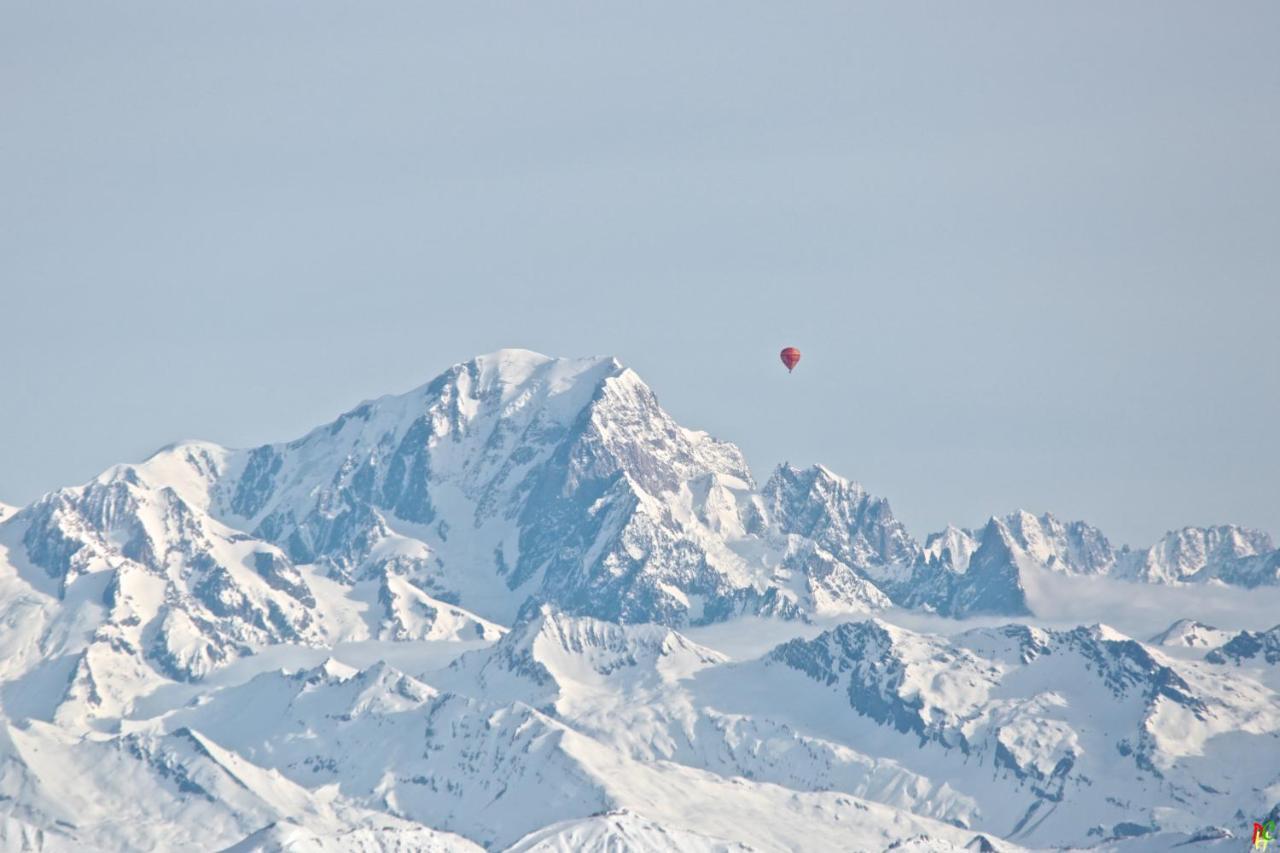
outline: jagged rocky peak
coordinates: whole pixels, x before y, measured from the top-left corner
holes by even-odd
[[[680,521],[663,502],[679,491],[699,492],[703,505],[690,507],[690,515],[705,518],[708,501],[717,501],[736,514],[737,498],[725,491],[751,489],[751,478],[738,448],[676,424],[637,375],[613,359],[557,360],[524,351],[506,350],[456,366],[416,391],[366,403],[293,443],[262,446],[245,455],[240,472],[225,489],[224,504],[229,514],[247,521],[257,535],[282,545],[296,562],[323,562],[342,578],[378,574],[385,563],[379,545],[405,532],[427,547],[407,555],[399,548],[398,567],[417,577],[442,574],[431,568],[448,561],[450,530],[465,530],[473,543],[467,561],[486,551],[509,588],[521,587],[540,576],[551,587],[578,586],[589,580],[607,583],[594,559],[622,558],[620,537],[683,539]],[[681,559],[679,542],[654,544],[653,555]],[[717,523],[730,530],[744,526],[716,512]],[[432,593],[451,595],[448,581]],[[678,602],[663,602],[666,611],[681,609]]]
[[[22,510],[14,519],[30,562],[50,579],[51,585],[35,584],[59,598],[81,601],[88,595],[103,606],[82,661],[99,661],[105,656],[120,658],[115,666],[98,667],[97,687],[86,696],[104,695],[120,687],[104,683],[115,678],[132,684],[146,676],[137,667],[143,660],[157,675],[178,680],[195,680],[255,645],[283,642],[314,642],[320,639],[314,616],[315,598],[305,578],[280,549],[227,526],[206,512],[209,494],[227,457],[226,451],[214,445],[193,442],[166,448],[140,464],[114,466],[88,483],[50,493]],[[80,649],[75,634],[59,634],[55,648]]]
[[[953,616],[1027,613],[1023,580],[1044,582],[1043,567],[1069,575],[1125,574],[1147,553],[1115,549],[1091,526],[1018,511],[971,530],[950,527],[919,548],[883,501],[825,468],[782,466],[757,490],[737,448],[673,422],[638,376],[611,359],[564,360],[507,350],[457,365],[418,390],[367,402],[298,440],[239,451],[186,442],[51,495],[0,522],[6,684],[1,692],[0,769],[20,819],[81,849],[187,848],[193,824],[223,847],[270,823],[297,819],[313,836],[254,834],[264,843],[431,846],[408,820],[462,832],[493,850],[552,822],[544,846],[626,842],[666,849],[698,842],[668,830],[687,825],[776,848],[787,844],[759,831],[780,820],[815,849],[941,849],[994,827],[1042,847],[1092,843],[1139,815],[1150,824],[1266,812],[1276,775],[1264,758],[1280,724],[1271,681],[1280,658],[1280,629],[1228,636],[1201,661],[1168,645],[1206,646],[1214,628],[1181,621],[1148,647],[1101,625],[1060,631],[1017,624],[933,636],[864,617],[893,603]],[[1267,537],[1238,529],[1183,531],[1153,551],[1153,562],[1178,569],[1149,578],[1274,584],[1280,559]],[[678,630],[743,614],[845,623],[751,660],[764,629],[753,619],[704,632],[745,658],[730,662]],[[160,809],[120,822],[117,779],[147,782],[141,802]],[[609,811],[626,803],[661,810],[661,824]],[[356,670],[324,655],[363,662],[384,654],[421,678],[380,663]],[[68,773],[85,780],[66,812]],[[973,848],[1002,849],[996,837]]]
[[[967,539],[956,535],[952,544],[942,545],[942,539],[933,539],[934,555],[917,564],[915,574],[901,597],[903,604],[931,609],[941,614],[959,618],[980,614],[1025,615],[1030,614],[1021,573],[1023,554],[1010,530],[1001,520],[993,517],[978,534]],[[959,565],[948,562],[958,558],[964,559]]]
[[[773,485],[792,494],[779,507],[788,532],[798,524],[823,537],[820,542],[789,532],[782,542],[738,448],[675,423],[639,377],[613,359],[555,359],[520,350],[505,350],[455,366],[417,390],[368,401],[297,440],[237,452],[195,442],[170,446],[139,465],[119,466],[83,488],[55,493],[28,512],[27,541],[34,562],[65,582],[126,558],[157,572],[183,554],[200,561],[194,575],[217,575],[194,596],[224,616],[255,597],[235,588],[264,582],[306,604],[311,594],[294,567],[311,565],[344,585],[376,580],[385,618],[380,634],[404,638],[442,629],[436,615],[458,604],[491,622],[509,622],[525,600],[554,600],[569,611],[625,622],[704,623],[746,612],[802,618],[807,611],[862,612],[887,605],[885,594],[866,578],[895,562],[907,564],[918,550],[884,503],[824,469],[782,471]],[[217,654],[200,644],[210,620],[190,614],[167,619],[165,663],[197,675]],[[289,640],[305,633],[283,603],[250,619]],[[805,489],[783,483],[806,478]],[[820,503],[810,514],[804,501]]]
[[[1137,641],[1106,624],[1099,623],[1068,630],[1050,632],[1054,653],[1068,652],[1083,659],[1089,669],[1119,698],[1136,693],[1150,703],[1159,698],[1167,699],[1197,712],[1205,710],[1202,702],[1194,696],[1195,692],[1162,654],[1155,654]]]
[[[967,649],[926,634],[916,633],[873,619],[844,623],[810,640],[794,639],[774,649],[766,659],[771,665],[785,665],[826,686],[840,689],[856,712],[879,723],[943,744],[968,749],[960,726],[967,713],[984,701],[996,679],[996,671]]]
[[[782,533],[798,535],[810,539],[846,564],[858,569],[913,562],[921,552],[918,544],[910,537],[902,523],[895,518],[886,499],[872,496],[860,485],[843,478],[821,465],[800,469],[785,463],[777,468],[761,492],[766,508]]]
[[[1214,581],[1249,588],[1261,586],[1280,586],[1280,549],[1270,551],[1228,560],[1218,564],[1210,564],[1194,576],[1193,580]]]
[[[406,520],[429,523],[434,513],[426,490],[431,483],[446,480],[470,490],[481,489],[500,475],[513,452],[525,447],[524,455],[557,442],[578,419],[606,379],[619,377],[625,371],[614,359],[555,359],[522,350],[504,350],[454,366],[427,384],[408,392],[367,401],[295,441],[258,447],[246,455],[226,502],[229,512],[259,522],[273,514],[310,510],[315,485],[326,487],[331,498],[337,492],[396,513]]]
[[[1029,613],[1023,576],[1025,571],[1038,567],[1069,575],[1110,575],[1129,552],[1115,549],[1098,529],[1080,521],[1064,522],[1047,513],[1038,516],[1021,510],[1002,517],[992,516],[982,528],[973,531],[950,526],[928,538],[909,586],[900,590],[897,598],[907,605],[927,607],[943,614],[960,617],[979,614],[1024,615]]]
[[[653,393],[634,372],[611,358],[557,359],[523,350],[503,350],[454,366],[429,383],[410,392],[369,401],[290,444],[264,446],[253,451],[231,501],[231,508],[242,516],[260,518],[290,485],[309,485],[318,479],[344,488],[365,501],[411,521],[431,521],[430,486],[449,483],[481,503],[501,488],[518,489],[521,475],[550,456],[570,473],[570,482],[611,477],[622,471],[653,494],[677,487],[679,481],[708,469],[750,479],[738,449],[678,425],[660,407]]]
[[[1100,530],[1082,521],[1063,522],[1048,512],[1038,516],[1023,510],[1019,510],[1002,517],[993,516],[980,531],[971,531],[949,526],[944,531],[930,535],[924,550],[926,558],[949,564],[957,571],[964,572],[974,552],[989,535],[998,535],[1010,550],[1041,566],[1068,574],[1107,574],[1117,562],[1117,552]]]
[[[220,475],[229,451],[209,443],[191,442],[165,448],[141,463],[114,465],[83,485],[59,489],[40,498],[14,516],[25,525],[24,542],[32,562],[66,585],[83,575],[118,564],[118,556],[158,572],[208,550],[213,540],[226,540],[232,532],[205,514],[210,490]]]
[[[4,529],[24,533],[28,554],[59,589],[107,568],[118,574],[104,596],[122,643],[146,650],[165,672],[193,679],[258,643],[325,641],[313,590],[331,578],[348,590],[376,583],[371,632],[382,639],[495,637],[528,601],[552,601],[567,612],[627,623],[704,624],[746,613],[798,618],[872,612],[894,603],[954,616],[1028,613],[1024,574],[1037,565],[1070,574],[1120,574],[1136,560],[1089,525],[1021,512],[993,519],[978,532],[949,527],[921,549],[883,500],[823,467],[780,466],[759,491],[737,447],[675,423],[637,375],[612,358],[556,359],[523,350],[504,350],[456,365],[415,390],[368,401],[296,440],[236,452],[196,441],[173,445],[136,465],[117,466],[87,485],[53,493],[20,512]],[[1233,528],[1210,528],[1165,552],[1209,555],[1186,564],[1194,577],[1250,586],[1280,580],[1280,556],[1265,536]],[[168,578],[169,586],[149,594],[142,575]],[[127,624],[148,626],[146,638]]]
[[[1000,520],[1020,549],[1038,563],[1052,569],[1073,574],[1104,574],[1110,571],[1116,560],[1116,552],[1100,530],[1081,521],[1062,522],[1048,512],[1038,516],[1019,510]]]
[[[988,763],[1005,781],[1053,804],[1069,794],[1079,800],[1091,797],[1101,753],[1091,754],[1089,744],[1100,736],[1112,741],[1106,751],[1131,759],[1127,769],[1117,770],[1110,758],[1103,758],[1108,773],[1155,774],[1174,765],[1187,740],[1208,737],[1268,708],[1269,695],[1206,694],[1200,670],[1179,671],[1178,665],[1103,624],[1051,631],[1022,625],[974,629],[951,638],[919,633],[870,620],[838,626],[811,640],[796,639],[778,647],[765,658],[764,671],[781,665],[796,671],[847,702],[852,711],[890,730],[961,753],[966,762]],[[1119,737],[1120,732],[1139,732],[1137,737]],[[1010,701],[1012,686],[1020,698]]]
[[[1108,575],[1123,579],[1157,583],[1171,583],[1216,581],[1246,587],[1280,584],[1280,556],[1267,533],[1231,525],[1173,530],[1153,547],[1137,550],[1112,545],[1100,530],[1082,521],[1063,522],[1047,512],[1038,516],[1021,510],[1002,517],[992,517],[980,532],[952,527],[930,536],[923,551],[925,560],[963,573],[983,540],[995,529],[1011,552],[1024,563],[1071,575]]]
[[[1248,661],[1255,664],[1264,663],[1272,665],[1280,663],[1280,624],[1266,631],[1241,631],[1220,647],[1212,651],[1206,656],[1206,660],[1215,663],[1233,663],[1238,665]]]
[[[1139,555],[1133,571],[1138,579],[1161,582],[1174,582],[1192,579],[1203,572],[1211,574],[1224,570],[1229,575],[1233,567],[1254,557],[1265,557],[1274,553],[1276,549],[1269,535],[1264,532],[1233,525],[1220,525],[1209,527],[1187,527],[1169,532],[1156,544]]]
[[[820,681],[834,684],[834,673],[858,661],[873,665],[893,653],[894,645],[907,632],[876,617],[865,620],[845,622],[820,634],[811,640],[797,638],[782,644],[769,652],[769,660],[798,668]],[[821,669],[810,667],[807,662],[816,663]]]

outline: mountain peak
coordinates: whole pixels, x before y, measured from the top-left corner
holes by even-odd
[[[887,500],[869,495],[861,485],[841,477],[824,466],[816,465],[802,470],[785,462],[777,467],[761,492],[761,497],[777,531],[786,536],[799,536],[810,540],[851,570],[889,584],[890,579],[905,574],[906,568],[920,555],[920,548],[892,513]]]
[[[609,677],[656,683],[684,677],[703,667],[726,662],[724,655],[695,643],[669,627],[653,624],[624,625],[584,616],[570,615],[552,604],[526,608],[525,616],[491,648],[465,653],[449,667],[458,683],[479,683],[489,695],[547,709],[560,697],[568,684],[598,683]]]
[[[1268,533],[1235,525],[1218,525],[1207,527],[1185,527],[1170,531],[1157,543],[1139,555],[1133,570],[1139,579],[1163,582],[1178,582],[1188,580],[1203,580],[1215,575],[1225,575],[1230,578],[1235,568],[1245,568],[1249,560],[1267,555],[1276,556],[1274,545]]]
[[[592,385],[608,375],[618,375],[625,370],[616,358],[605,356],[582,358],[553,357],[525,349],[509,348],[482,355],[454,366],[453,370],[461,369],[478,377],[481,387],[504,386],[509,387],[522,385],[532,380],[542,380],[555,390],[574,384],[585,378]]]
[[[795,483],[811,490],[836,489],[849,491],[856,494],[866,494],[865,490],[860,484],[838,474],[823,464],[817,463],[804,468],[793,465],[788,461],[777,466],[773,476]]]
[[[1175,621],[1168,628],[1152,637],[1149,642],[1155,645],[1168,646],[1211,648],[1221,646],[1231,637],[1231,633],[1190,618],[1183,618]]]
[[[290,820],[343,849],[434,849],[434,838],[399,832],[435,822],[496,850],[542,825],[566,819],[535,845],[711,849],[649,819],[760,841],[769,848],[880,850],[910,829],[911,842],[892,849],[941,850],[988,827],[1018,827],[1019,840],[1044,848],[1094,843],[1132,820],[1177,822],[1264,813],[1275,772],[1264,760],[1280,726],[1269,666],[1280,663],[1280,629],[1221,638],[1199,623],[1171,625],[1155,650],[1102,625],[1055,631],[1017,624],[934,635],[905,627],[920,616],[888,612],[891,603],[951,617],[1029,615],[1027,588],[1042,596],[1072,583],[1041,572],[1105,574],[1137,563],[1137,552],[1112,549],[1093,527],[1018,510],[971,531],[950,527],[920,547],[882,500],[824,466],[782,466],[758,489],[736,447],[677,424],[637,375],[611,358],[558,359],[525,350],[501,350],[457,364],[420,389],[367,402],[297,440],[238,451],[187,441],[36,502],[0,526],[0,623],[10,626],[0,687],[0,775],[12,800],[0,820],[0,840],[14,838],[15,816],[76,849],[220,848],[273,821],[282,844],[293,844]],[[1280,557],[1263,534],[1226,526],[1171,533],[1172,577],[1247,585],[1280,583]],[[682,632],[723,621],[695,637],[739,653],[734,661]],[[797,638],[752,661],[771,636]],[[341,833],[366,821],[377,837]]]
[[[325,658],[322,662],[310,668],[299,670],[292,674],[294,678],[307,684],[330,683],[340,683],[351,679],[359,673],[358,669],[343,663],[331,656]]]

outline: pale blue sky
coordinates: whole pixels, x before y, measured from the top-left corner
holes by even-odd
[[[418,385],[456,361],[507,345],[564,355],[613,354],[638,370],[677,419],[742,445],[761,480],[777,461],[821,462],[887,496],[915,534],[1021,507],[1094,521],[1118,540],[1142,543],[1179,524],[1236,521],[1280,532],[1280,356],[1280,5],[1274,2],[988,3],[406,3],[262,2],[74,3],[0,2],[0,500],[19,503],[180,438],[206,438],[235,446],[293,437],[365,398]],[[806,355],[790,377],[776,359],[787,343]]]

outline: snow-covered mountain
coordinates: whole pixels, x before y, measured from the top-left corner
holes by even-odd
[[[967,631],[948,638],[922,635],[873,620],[844,624],[811,640],[794,640],[774,650],[763,662],[764,668],[783,666],[803,674],[821,692],[845,703],[863,727],[870,722],[899,734],[901,742],[881,749],[919,767],[934,765],[954,787],[976,795],[983,829],[1008,828],[1005,836],[1038,846],[1123,834],[1125,824],[1190,830],[1207,820],[1228,826],[1247,791],[1275,790],[1276,772],[1262,763],[1229,766],[1206,760],[1206,744],[1218,737],[1231,737],[1239,748],[1268,751],[1280,737],[1280,709],[1276,694],[1261,684],[1242,682],[1218,667],[1168,659],[1103,625],[1052,632],[1020,625]],[[1270,803],[1265,797],[1251,804],[1256,811]]]
[[[1128,570],[1139,579],[1165,582],[1218,580],[1250,587],[1277,583],[1280,560],[1270,536],[1264,533],[1231,525],[1222,525],[1208,528],[1185,528],[1170,532],[1157,544],[1133,557]]]
[[[1107,576],[1122,580],[1161,584],[1218,583],[1249,588],[1280,585],[1280,554],[1268,534],[1233,525],[1173,530],[1151,547],[1139,549],[1113,545],[1099,529],[1081,521],[1063,522],[1048,513],[1038,516],[1020,510],[1003,517],[992,517],[980,531],[952,527],[928,537],[922,550],[922,562],[935,570],[920,572],[914,580],[915,594],[907,603],[922,604],[953,616],[989,611],[1015,616],[1026,612],[1023,572],[1036,568],[1071,576]],[[993,584],[969,584],[962,580],[972,567],[999,575]],[[990,588],[994,601],[978,594]]]
[[[1276,665],[1280,663],[1280,624],[1268,630],[1258,632],[1242,631],[1206,655],[1206,660],[1218,663],[1232,662],[1238,665],[1247,662],[1258,664]]]
[[[1232,637],[1232,633],[1200,622],[1193,619],[1179,619],[1163,631],[1152,637],[1150,641],[1154,645],[1172,647],[1213,649],[1222,646]]]
[[[1037,627],[1037,591],[1045,576],[1128,588],[1280,591],[1280,554],[1266,534],[1228,526],[1180,529],[1146,550],[1113,545],[1093,526],[1020,512],[915,540],[884,501],[826,468],[780,466],[758,487],[737,447],[675,423],[636,374],[610,358],[567,360],[507,349],[455,366],[419,389],[366,402],[297,439],[240,451],[189,441],[0,514],[0,849],[471,850],[1015,849],[1063,845],[1125,850],[1142,837],[1213,846],[1280,801],[1280,777],[1261,757],[1280,748],[1276,631],[1246,623],[1213,630],[1186,616],[1146,645],[1105,627]],[[975,629],[969,617],[1022,622]]]

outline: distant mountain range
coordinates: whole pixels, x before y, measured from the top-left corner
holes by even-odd
[[[1147,643],[1099,626],[1034,628],[1027,579],[1039,571],[1147,584],[1270,589],[1280,585],[1280,553],[1266,534],[1230,525],[1175,530],[1147,549],[1116,546],[1089,524],[1020,512],[914,539],[883,500],[823,467],[780,466],[759,486],[736,446],[676,424],[637,375],[612,359],[567,360],[509,349],[457,365],[411,393],[370,400],[296,440],[241,451],[188,441],[18,508],[0,507],[0,849],[470,850],[1016,849],[1066,844],[1138,851],[1142,844],[1228,845],[1247,821],[1280,804],[1280,772],[1261,756],[1280,753],[1280,631],[1222,631],[1186,619]],[[755,660],[735,660],[680,633],[713,624],[749,633],[763,619],[795,623],[795,637]],[[950,618],[1009,617],[1007,627],[918,633],[884,619],[903,610]]]

